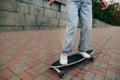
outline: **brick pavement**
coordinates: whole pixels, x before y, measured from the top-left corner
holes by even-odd
[[[120,80],[120,27],[113,27],[109,26],[111,27],[94,28],[92,29],[92,33],[90,41],[88,47],[88,49],[94,49],[96,50],[94,55],[97,59],[93,62],[95,63],[88,62],[88,64],[83,66],[82,68],[80,67],[79,66],[70,70],[65,78],[61,79],[59,77],[57,73],[49,68],[50,63],[59,58],[59,53],[61,53],[61,49],[63,36],[65,29],[58,29],[44,30],[30,31],[10,32],[4,33],[0,33],[0,80]],[[78,28],[78,31],[76,37],[75,45],[73,49],[73,52],[77,52],[77,47],[79,36],[78,38],[80,30]]]

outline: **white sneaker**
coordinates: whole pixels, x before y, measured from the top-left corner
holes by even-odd
[[[60,64],[65,65],[68,63],[67,53],[62,53],[60,56]]]
[[[85,52],[78,52],[85,58],[90,58],[91,56]]]

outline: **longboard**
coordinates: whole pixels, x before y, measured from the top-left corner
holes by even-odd
[[[62,68],[73,65],[82,61],[86,59],[87,58],[82,57],[79,53],[78,53],[68,56],[68,64],[66,65],[62,65],[58,62],[60,62],[60,60],[57,60],[51,64],[50,63],[50,68],[54,69],[56,71],[60,74],[60,77],[64,77],[65,76],[65,72],[60,70],[59,68]],[[94,60],[94,56],[93,58],[92,55],[94,52],[94,50],[87,50],[86,52],[92,57],[89,59],[93,61]]]

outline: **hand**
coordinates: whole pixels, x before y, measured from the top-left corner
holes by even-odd
[[[56,0],[49,0],[49,5],[51,6],[55,1]]]
[[[101,0],[102,10],[104,10],[108,8],[109,4],[107,0]]]

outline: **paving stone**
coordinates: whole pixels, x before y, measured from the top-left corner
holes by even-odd
[[[9,56],[6,56],[0,57],[0,64],[1,64],[12,59],[12,57],[8,55]]]
[[[25,64],[21,63],[23,64],[19,64],[14,66],[10,68],[15,74],[18,74],[28,69],[29,67]]]
[[[9,50],[7,53],[9,54],[7,55],[14,54],[18,51],[14,49]]]
[[[83,80],[76,77],[74,77],[70,80]]]
[[[0,65],[0,71],[4,70],[5,68],[6,70],[6,67],[2,65]]]
[[[50,65],[47,65],[45,66],[40,69],[39,70],[40,73],[43,73],[50,69],[49,66]]]
[[[103,58],[104,56],[104,54],[99,54],[98,57]]]
[[[100,66],[102,64],[100,62],[96,61],[94,61],[93,65],[96,66]]]
[[[40,76],[40,72],[34,69],[30,69],[26,71],[28,73],[34,77],[35,78],[39,76]]]
[[[34,67],[36,65],[40,64],[40,61],[36,60],[37,59],[32,59],[32,60],[25,62],[29,67]]]
[[[71,80],[72,76],[73,75],[67,74],[66,73],[66,77],[59,79],[62,80]]]
[[[15,76],[9,79],[7,80],[22,80],[17,76]]]
[[[25,62],[31,60],[33,58],[29,57],[31,56],[25,55],[18,58],[18,60],[22,61],[20,62]]]
[[[115,72],[109,71],[107,71],[106,74],[106,78],[108,78],[112,80],[115,80]]]
[[[41,63],[41,64],[34,66],[34,69],[39,70],[43,67],[47,65],[45,63]]]
[[[49,79],[45,79],[48,80],[53,80],[51,79],[47,78]]]
[[[46,56],[45,58],[43,55],[40,55],[36,57],[36,59],[42,61],[43,62],[49,59],[50,59],[50,58]],[[43,59],[43,57],[44,57],[44,58]]]
[[[101,63],[100,66],[102,68],[106,69],[108,66],[108,64]]]
[[[87,65],[82,68],[86,71],[88,71],[90,67],[91,66]]]
[[[90,71],[98,75],[103,76],[105,75],[106,70],[102,68],[98,67],[92,66],[89,71]]]
[[[91,72],[87,72],[83,79],[86,80],[93,80],[93,79],[95,75],[95,74]]]
[[[0,73],[5,70],[10,70],[9,74],[10,73],[13,75],[9,77],[8,76],[7,80],[21,80],[19,74],[25,73],[31,77],[31,79],[36,80],[60,80],[58,73],[56,71],[49,69],[49,64],[56,59],[60,58],[59,57],[59,53],[61,53],[61,50],[60,50],[62,43],[61,39],[63,38],[63,34],[65,30],[65,29],[52,29],[50,30],[30,31],[14,32],[4,33],[0,33],[0,45],[3,44],[0,47]],[[78,68],[73,69],[69,72],[68,73],[65,78],[61,79],[62,80],[120,80],[119,67],[120,67],[119,58],[119,52],[120,54],[119,45],[120,37],[118,32],[120,32],[118,27],[111,27],[107,28],[103,27],[105,28],[93,28],[93,31],[89,48],[91,48],[96,50],[95,55],[96,59],[94,63],[89,63],[86,65],[82,67],[82,71],[83,70],[86,72],[82,74],[81,71],[81,66],[76,67]],[[2,64],[4,64],[9,61],[13,60],[16,59],[22,64],[20,64],[14,65],[7,68]],[[40,61],[41,62],[37,65],[30,66],[33,59]],[[75,42],[74,53],[76,52],[77,47],[76,47],[78,42]],[[79,36],[79,34],[80,30],[78,30],[77,36]],[[80,39],[77,37],[76,40],[77,41]],[[31,70],[29,69],[34,69],[37,71]],[[83,77],[81,79],[80,75],[81,76],[80,73]],[[96,36],[96,33],[100,33],[98,34]],[[36,63],[38,62],[36,61],[35,61]],[[6,72],[3,73],[6,74]],[[54,39],[53,37],[54,34]],[[113,34],[114,32],[114,36]],[[59,33],[59,37],[58,35]],[[32,40],[31,38],[32,36]],[[10,54],[9,52],[10,50]]]
[[[9,69],[7,69],[0,72],[1,77],[5,77],[3,78],[6,80],[14,76],[14,72],[13,74]]]
[[[115,76],[115,80],[120,80],[120,73],[116,73]]]
[[[22,80],[33,80],[35,78],[29,74],[25,72],[23,72],[18,75]]]
[[[42,75],[38,77],[33,80],[46,80],[47,78],[48,77]]]
[[[24,50],[23,54],[28,54],[28,55],[32,54],[32,50]]]
[[[115,62],[111,60],[110,59],[109,64],[116,66],[116,62]]]
[[[96,74],[93,80],[104,80],[104,77],[97,75]]]
[[[120,62],[116,62],[116,66],[120,67]]]
[[[58,80],[60,79],[59,75],[53,70],[49,70],[45,72],[44,75],[49,78],[53,80],[53,79]]]

